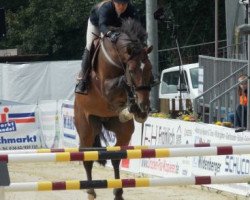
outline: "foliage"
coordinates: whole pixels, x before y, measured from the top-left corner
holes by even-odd
[[[4,9],[9,10],[15,13],[18,12],[19,9],[23,8],[28,6],[29,2],[29,0],[0,0],[0,8],[6,8]]]
[[[160,112],[161,113],[154,113],[150,115],[151,117],[164,118],[171,118],[170,114],[168,114]]]
[[[179,116],[179,119],[186,121],[190,121],[194,122],[198,121],[197,117],[193,114],[183,114]]]
[[[197,0],[193,0],[177,1],[173,0],[165,1],[160,1],[161,5],[165,8],[167,17],[171,19],[175,25],[177,25],[176,37],[178,40],[180,47],[190,45],[204,43],[214,41],[214,12],[215,2],[210,0],[205,0],[201,1]],[[176,41],[172,36],[174,35],[171,27],[168,26],[164,23],[158,22],[159,30],[159,49],[167,49],[176,47]],[[198,54],[209,55],[213,55],[214,49],[214,45],[213,45],[196,48],[181,49],[181,52],[183,63],[198,62]],[[171,50],[173,51],[164,52],[159,55],[159,68],[162,70],[168,66],[179,65],[179,59],[177,50]],[[219,40],[222,40],[226,38],[225,17],[225,1],[219,1]]]
[[[178,115],[178,119],[186,121],[194,122],[198,122],[201,121],[200,118],[191,111],[182,111],[184,112],[179,112]],[[162,118],[174,119],[176,118],[170,115],[172,114],[168,114],[160,112],[161,113],[154,113],[150,114],[151,117]]]
[[[55,0],[51,1],[47,0],[29,0],[29,6],[21,8],[17,13],[7,10],[7,36],[5,39],[5,46],[12,48],[16,47],[21,50],[23,54],[49,54],[51,59],[80,59],[85,41],[85,33],[89,12],[92,6],[96,2],[68,0]]]
[[[18,48],[24,54],[49,54],[49,58],[55,60],[80,59],[85,45],[85,36],[88,17],[92,6],[101,0],[83,0],[81,1],[71,0],[0,0],[0,7],[5,7],[6,13],[7,36],[0,41],[0,48]],[[191,0],[179,1],[171,0],[167,1],[163,0],[158,0],[159,6],[163,6],[175,23],[179,25],[178,32],[180,46],[212,41],[214,40],[214,1],[208,0],[198,1],[200,0]],[[159,23],[159,49],[164,49],[171,48],[176,46],[175,41],[171,36],[172,34],[171,30],[167,29],[165,23]],[[138,10],[142,22],[145,26],[145,0],[132,0]],[[225,39],[224,7],[223,1],[220,1],[221,24],[220,39]],[[164,61],[161,65],[165,67],[174,61],[172,60],[178,58],[177,54],[161,56]],[[194,52],[181,52],[188,55]]]
[[[231,128],[232,126],[233,128],[233,124],[230,122],[225,122],[217,121],[213,124],[220,126],[223,126]]]

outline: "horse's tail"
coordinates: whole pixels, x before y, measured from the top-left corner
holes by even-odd
[[[102,147],[101,143],[102,139],[106,145],[107,144],[107,140],[104,136],[103,132],[101,131],[102,132],[95,137],[95,141],[93,146],[96,147]],[[107,160],[98,160],[97,162],[101,165],[105,166],[107,162]]]

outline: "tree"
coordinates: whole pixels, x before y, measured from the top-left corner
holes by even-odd
[[[174,0],[164,1],[159,0],[159,4],[166,10],[166,16],[172,20],[175,25],[177,25],[177,36],[180,46],[184,46],[210,42],[214,41],[214,1],[208,0],[198,1],[200,0],[194,0],[176,1]],[[200,48],[191,48],[183,50],[182,48],[181,52],[184,63],[191,62],[198,62],[198,54],[213,55],[214,49],[214,44],[209,46],[204,46]],[[173,32],[171,28],[167,28],[166,23],[159,23],[159,49],[167,49],[176,47],[175,40],[172,38]],[[160,54],[160,68],[163,69],[168,66],[179,65],[179,59],[177,51],[173,49],[173,51],[164,52]],[[225,16],[225,1],[219,1],[219,22],[220,28],[219,26],[220,33],[219,31],[220,40],[226,39]]]
[[[19,9],[25,7],[27,7],[29,3],[29,0],[10,0],[12,1],[8,0],[0,0],[0,7],[15,13],[18,12]]]
[[[5,7],[6,11],[7,36],[0,43],[0,48],[18,48],[24,54],[49,54],[49,59],[57,60],[74,59],[80,59],[85,45],[85,38],[87,22],[92,6],[101,0],[81,0],[83,1],[70,0],[0,0],[0,6]],[[159,6],[163,6],[167,13],[174,21],[178,25],[178,39],[181,46],[206,42],[214,41],[214,1],[208,0],[187,0],[179,1],[171,0],[167,1],[163,0],[158,0]],[[175,41],[171,38],[172,31],[166,28],[166,24],[159,22],[159,49],[166,49],[176,47]],[[225,39],[225,14],[224,1],[221,0],[219,6],[220,20],[220,39]],[[145,0],[132,0],[141,16],[141,20],[145,27]],[[159,56],[163,61],[160,65],[164,68],[168,65],[174,63],[178,58],[177,54]],[[189,56],[195,53],[190,51],[185,50],[182,54]]]
[[[8,34],[5,42],[6,46],[13,47],[15,46],[21,50],[23,54],[49,54],[50,59],[80,59],[85,43],[85,33],[89,12],[92,6],[96,2],[67,0],[30,0],[28,6],[21,9],[16,13],[8,9],[7,16]]]

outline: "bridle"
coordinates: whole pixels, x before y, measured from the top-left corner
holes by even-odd
[[[119,59],[119,64],[111,58],[106,49],[104,43],[104,38],[106,37],[102,37],[100,41],[101,45],[101,48],[105,57],[110,64],[124,71],[124,75],[121,76],[119,82],[119,84],[122,84],[128,93],[131,98],[132,95],[134,99],[136,96],[136,92],[138,91],[145,90],[150,91],[151,89],[150,83],[149,85],[144,85],[136,86],[133,80],[132,75],[129,70],[128,62],[132,57],[129,58],[126,62],[126,64],[122,62],[121,56],[117,48],[116,44],[112,44],[114,48]],[[144,64],[148,62],[150,62],[148,56],[145,57],[145,58],[141,60],[141,63]],[[142,48],[141,52],[143,50]]]

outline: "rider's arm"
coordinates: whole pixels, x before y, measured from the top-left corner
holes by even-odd
[[[98,27],[99,25],[99,31],[105,35],[109,30],[108,27],[109,25],[109,21],[114,17],[111,9],[110,6],[106,5],[104,5],[100,7],[98,13],[99,11],[99,22]]]
[[[139,16],[138,12],[135,7],[131,4],[128,4],[127,10],[126,10],[124,14],[126,18],[130,17],[134,19],[139,20],[138,16],[139,18]]]

